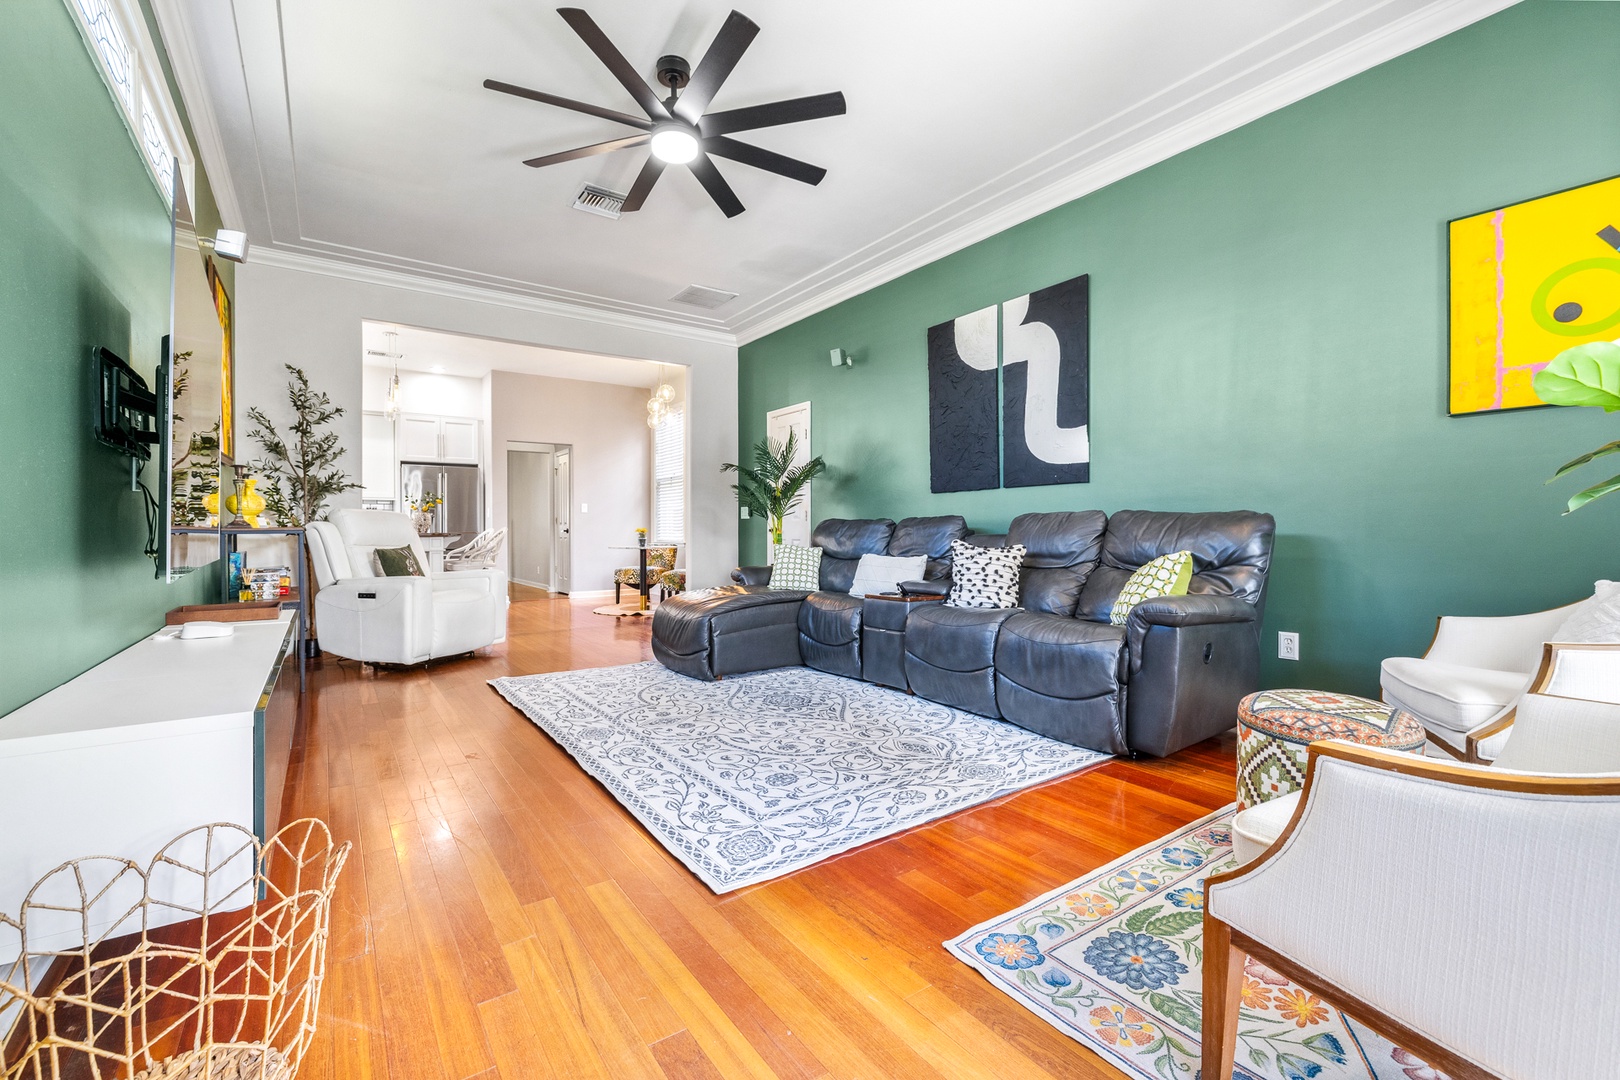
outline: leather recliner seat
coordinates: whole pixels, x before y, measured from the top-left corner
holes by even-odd
[[[907,518],[897,523],[888,519],[826,519],[815,527],[810,544],[823,550],[819,574],[820,590],[805,596],[797,614],[801,662],[810,667],[851,678],[863,677],[862,644],[863,597],[850,594],[861,556],[869,554],[899,557],[927,556],[925,580],[949,581],[951,541],[968,536],[969,530],[961,515]],[[732,576],[741,584],[768,585],[771,567],[740,567]]]

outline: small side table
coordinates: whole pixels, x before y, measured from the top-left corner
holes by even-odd
[[[905,672],[904,629],[907,618],[916,605],[943,602],[943,596],[911,596],[900,594],[864,594],[862,619],[862,680],[910,692]]]

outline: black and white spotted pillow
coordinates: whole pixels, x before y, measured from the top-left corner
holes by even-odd
[[[980,547],[958,540],[952,542],[952,587],[945,603],[949,606],[973,608],[1010,608],[1018,605],[1021,564],[1027,551],[1023,545],[995,548]]]

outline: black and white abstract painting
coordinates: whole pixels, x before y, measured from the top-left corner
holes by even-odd
[[[931,490],[937,493],[997,488],[1000,482],[1000,466],[997,397],[998,377],[997,307],[991,306],[928,329],[929,411]]]
[[[1003,487],[1016,487],[1089,482],[1089,279],[1085,275],[1002,303],[1004,468]]]
[[[929,328],[928,346],[931,491],[942,492],[1089,482],[1089,277],[1084,275]]]

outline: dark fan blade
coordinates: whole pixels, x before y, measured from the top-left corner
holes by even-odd
[[[641,209],[647,196],[661,175],[665,164],[661,159],[650,155],[647,161],[639,173],[622,205],[622,212],[633,212]]]
[[[708,114],[702,117],[700,126],[704,135],[718,135],[810,120],[844,114],[846,110],[844,97],[841,92],[823,94]]]
[[[719,33],[690,77],[689,83],[680,95],[674,107],[674,112],[681,118],[695,124],[759,31],[759,26],[735,10],[730,13]]]
[[[629,147],[647,144],[650,140],[650,135],[642,134],[595,144],[523,161],[525,165],[537,168],[549,165],[607,153]]]
[[[484,88],[588,114],[645,130],[651,127],[650,121],[621,112],[494,80],[484,80]]]
[[[701,153],[689,165],[690,169],[728,218],[734,217],[743,212],[745,208],[708,156]]]
[[[559,8],[558,12],[653,120],[667,119],[669,114],[655,92],[627,61],[585,11],[574,8]]]
[[[712,136],[703,138],[703,147],[709,153],[746,164],[812,185],[817,185],[826,175],[825,169],[767,150],[723,136]]]

